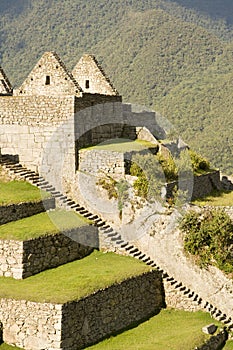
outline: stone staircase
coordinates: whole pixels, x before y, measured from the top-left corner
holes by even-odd
[[[28,181],[32,184],[43,190],[50,192],[52,196],[56,199],[57,203],[68,210],[73,210],[75,211],[84,217],[93,221],[94,225],[98,227],[99,233],[105,241],[109,243],[115,252],[133,257],[142,261],[148,265],[158,270],[162,275],[166,292],[167,285],[183,297],[189,299],[191,303],[210,313],[213,318],[222,322],[225,326],[227,331],[230,332],[233,330],[233,322],[232,318],[207,301],[202,299],[197,293],[184,285],[181,281],[177,281],[174,277],[171,276],[159,266],[156,263],[151,257],[141,251],[134,245],[124,240],[119,232],[117,232],[105,221],[96,214],[92,213],[75,201],[58,191],[41,176],[37,173],[26,168],[16,161],[10,159],[7,155],[2,155],[0,165],[10,173],[16,175],[19,179],[23,179]]]

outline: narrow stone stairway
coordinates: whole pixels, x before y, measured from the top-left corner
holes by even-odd
[[[210,313],[213,318],[223,323],[229,332],[233,330],[233,320],[220,310],[210,303],[202,299],[199,295],[182,284],[182,282],[178,281],[157,265],[156,262],[132,244],[126,241],[122,238],[120,233],[116,232],[110,225],[96,214],[92,213],[75,201],[58,191],[41,176],[37,173],[26,168],[17,162],[2,154],[0,165],[10,173],[16,175],[19,179],[23,179],[38,187],[39,188],[51,193],[52,196],[58,201],[59,205],[69,210],[74,210],[84,217],[93,221],[94,225],[98,227],[100,234],[114,246],[117,252],[128,255],[140,260],[150,266],[158,270],[162,275],[165,282],[170,284],[175,289],[184,296],[189,298],[194,303],[197,305],[202,305],[203,309]]]

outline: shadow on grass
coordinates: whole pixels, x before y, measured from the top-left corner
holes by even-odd
[[[112,333],[107,335],[95,342],[88,344],[88,346],[81,347],[80,350],[83,349],[88,348],[101,342],[107,339],[118,336],[119,335],[140,325],[140,324],[150,320],[153,317],[157,315],[161,312],[162,309],[157,309],[155,310],[147,316],[149,317],[145,317],[139,320],[132,323],[128,326],[123,328],[116,332],[112,332]]]

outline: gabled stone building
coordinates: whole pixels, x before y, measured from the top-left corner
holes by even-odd
[[[61,190],[65,191],[73,182],[78,168],[78,152],[80,148],[118,137],[136,138],[135,125],[145,125],[145,121],[138,122],[136,114],[131,112],[130,107],[122,105],[122,98],[109,80],[93,55],[83,55],[71,74],[67,69],[64,64],[55,52],[46,52],[37,63],[20,87],[12,91],[9,81],[3,71],[1,70],[0,123],[0,145],[2,154],[8,154],[19,158],[20,162],[32,170],[36,170]],[[150,113],[149,120],[154,123],[154,113]],[[60,183],[57,179],[61,179],[61,172],[65,174]],[[128,125],[134,118],[133,126]],[[63,169],[59,168],[62,164]]]
[[[93,55],[85,54],[81,58],[71,73],[67,69],[62,61],[55,52],[46,52],[37,63],[20,87],[13,91],[11,85],[2,68],[0,68],[0,148],[2,154],[8,154],[15,157],[25,166],[29,169],[36,171],[63,193],[68,193],[72,196],[76,197],[79,174],[80,149],[88,146],[92,146],[111,139],[120,138],[134,139],[138,138],[149,141],[158,145],[157,139],[162,139],[165,135],[164,130],[157,124],[157,115],[144,109],[138,109],[130,105],[122,103],[122,98],[114,87]],[[111,170],[107,164],[108,170],[111,174]]]
[[[106,75],[94,56],[88,54],[84,54],[79,61],[73,70],[72,73],[74,77],[79,83],[81,87],[84,92],[93,94],[114,95],[119,95],[117,91],[113,86],[109,79]]]

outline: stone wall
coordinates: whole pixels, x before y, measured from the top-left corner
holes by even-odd
[[[18,278],[22,278],[23,270],[23,242],[21,241],[7,240],[0,240],[0,276]]]
[[[72,117],[74,110],[74,96],[54,97],[56,96],[17,96],[1,97],[0,95],[0,120],[1,128],[5,125],[32,125],[40,127],[44,124],[49,125],[56,125]]]
[[[50,209],[54,209],[55,207],[55,202],[54,198],[50,198],[35,202],[28,202],[16,204],[12,204],[1,206],[0,207],[0,225],[13,221],[14,221],[30,216],[43,212]]]
[[[186,295],[179,290],[179,288],[175,288],[169,281],[168,283],[165,279],[163,280],[166,298],[166,303],[167,307],[174,308],[174,309],[183,310],[191,312],[200,311],[206,312],[206,310],[203,305],[202,303],[199,303],[191,298],[188,297],[188,292],[187,295]]]
[[[119,152],[110,151],[93,149],[93,150],[84,149],[79,151],[79,170],[92,174],[96,176],[100,176],[106,174],[112,176],[116,175],[120,176],[124,176],[125,171],[124,164],[124,154]]]
[[[0,240],[0,276],[11,277],[18,279],[25,278],[38,273],[47,269],[53,268],[84,257],[92,252],[94,246],[98,246],[98,232],[96,227],[87,225],[78,229],[67,232],[67,235],[63,234],[59,234],[43,236],[25,241],[4,240]],[[84,237],[87,243],[89,235],[90,237],[89,241],[93,241],[93,236],[95,239],[95,245],[90,246],[81,244]],[[76,237],[76,241],[68,236]]]
[[[73,165],[74,163],[74,123],[73,119],[74,107],[74,96],[61,98],[42,96],[32,96],[16,97],[0,98],[0,141],[2,154],[18,155],[20,163],[32,170],[37,171],[46,176],[50,173],[51,164],[56,166],[57,160],[64,158],[64,154],[69,154],[72,150]]]
[[[161,276],[156,270],[131,278],[102,290],[75,302],[70,302],[63,305],[50,304],[46,303],[42,304],[36,302],[1,299],[0,318],[3,324],[3,340],[7,343],[18,346],[26,350],[57,349],[69,350],[72,349],[80,349],[99,341],[105,337],[114,333],[118,332],[159,312],[165,306],[163,288]]]
[[[158,312],[164,305],[164,298],[162,282],[157,270],[143,275],[129,279],[121,283],[111,286],[77,302],[69,303],[63,306],[62,331],[62,344],[64,349],[80,349],[85,347],[100,340],[106,336],[120,331],[131,325],[141,321]]]
[[[27,350],[56,349],[61,349],[61,329],[62,305],[58,305],[50,303],[39,303],[23,300],[1,299],[0,302],[0,316],[3,326],[3,340],[7,343]]]
[[[220,190],[221,188],[220,173],[219,171],[214,171],[206,174],[190,176],[191,177],[187,180],[181,178],[178,183],[176,182],[166,184],[166,190],[167,196],[168,198],[172,196],[172,192],[175,186],[178,186],[181,190],[186,191],[187,191],[187,193],[185,197],[189,200],[195,200],[195,199],[203,197],[209,194],[214,190]]]

